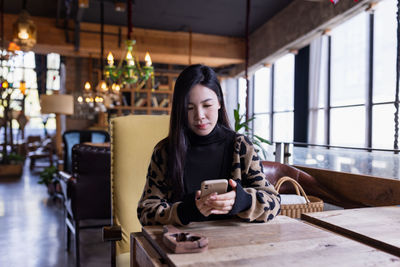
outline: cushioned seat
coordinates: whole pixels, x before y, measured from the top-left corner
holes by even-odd
[[[111,164],[112,216],[112,222],[114,227],[121,227],[121,240],[116,242],[116,244],[112,243],[112,250],[116,249],[117,262],[128,262],[123,260],[130,251],[130,232],[141,232],[141,226],[136,213],[137,204],[142,194],[153,148],[159,141],[167,136],[169,125],[169,116],[163,115],[130,115],[132,116],[118,117],[111,121],[111,156],[112,160]],[[115,264],[115,255],[113,255],[112,264]],[[105,236],[108,232],[105,228]]]

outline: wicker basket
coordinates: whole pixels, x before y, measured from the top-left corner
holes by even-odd
[[[285,215],[289,217],[296,218],[300,218],[302,213],[315,212],[323,211],[323,202],[320,198],[313,196],[307,196],[303,189],[297,181],[287,176],[285,176],[280,178],[277,182],[275,186],[278,193],[282,184],[288,181],[292,183],[296,191],[296,195],[302,195],[305,199],[307,203],[303,204],[281,204],[281,215]]]

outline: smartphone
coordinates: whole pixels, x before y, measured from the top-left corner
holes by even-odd
[[[201,196],[205,196],[210,194],[214,192],[217,192],[218,194],[222,194],[227,192],[228,182],[226,179],[217,179],[215,180],[206,180],[201,183]]]

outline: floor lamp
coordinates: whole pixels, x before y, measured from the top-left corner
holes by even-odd
[[[61,158],[62,156],[62,146],[61,123],[61,115],[72,115],[74,111],[74,106],[73,95],[56,94],[51,95],[43,95],[40,97],[41,113],[46,114],[54,113],[56,116],[56,148],[58,157]]]

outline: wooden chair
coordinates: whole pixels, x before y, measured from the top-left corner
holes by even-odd
[[[169,116],[163,115],[133,115],[129,116],[115,118],[111,122],[111,181],[112,215],[112,227],[103,229],[103,239],[106,241],[112,241],[112,266],[129,266],[130,238],[130,233],[141,231],[141,226],[136,213],[137,204],[142,194],[146,178],[147,172],[154,146],[162,139],[167,136],[169,125]]]
[[[48,159],[48,162],[49,166],[53,166],[54,144],[50,137],[42,141],[40,136],[28,136],[26,142],[26,146],[27,156],[30,160],[30,170],[33,170],[36,166],[36,160],[41,159]]]

